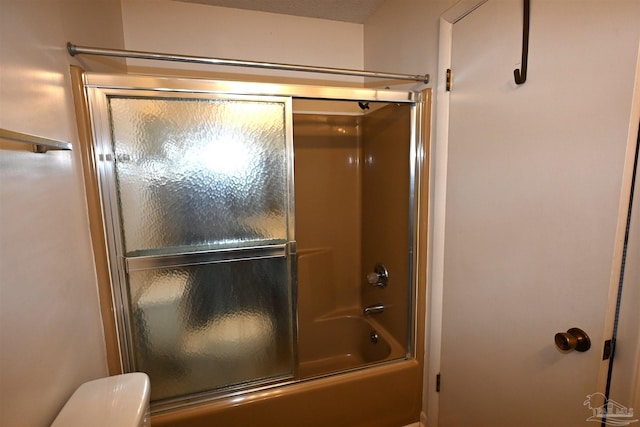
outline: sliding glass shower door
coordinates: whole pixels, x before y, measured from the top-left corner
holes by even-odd
[[[419,255],[417,221],[423,156],[421,122],[426,115],[425,100],[419,93],[357,88],[339,88],[87,73],[82,76],[94,140],[86,146],[87,174],[98,181],[101,203],[100,219],[92,209],[92,219],[102,222],[103,228],[93,235],[100,253],[102,238],[106,236],[107,258],[96,259],[109,267],[109,277],[99,277],[112,293],[115,325],[105,324],[110,349],[124,372],[141,371],[150,375],[153,411],[163,411],[212,399],[238,398],[284,385],[416,357],[416,342],[418,275],[414,267]],[[296,169],[302,205],[294,210],[294,171],[293,104],[298,115],[313,115],[326,133],[297,134]],[[389,287],[372,286],[368,276],[377,261],[389,266]],[[379,177],[394,177],[393,196],[385,197],[386,182],[369,181],[371,172]],[[293,212],[298,212],[298,227],[302,254],[297,250]],[[395,216],[389,217],[377,204],[381,195]],[[325,226],[340,221],[341,227]]]
[[[119,317],[125,369],[148,372],[152,383],[152,400],[156,401],[210,391],[262,384],[293,376],[295,362],[293,288],[295,249],[292,190],[291,98],[152,91],[110,88],[88,88],[95,130],[101,185],[110,250],[111,273],[125,315]]]

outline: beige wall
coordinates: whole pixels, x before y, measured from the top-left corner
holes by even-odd
[[[194,4],[164,0],[122,0],[125,44],[128,49],[245,60],[359,69],[363,69],[363,25],[340,22]],[[170,68],[198,70],[203,77],[229,79],[310,83],[343,81],[353,85],[362,85],[362,78],[357,78],[243,68],[200,66],[191,64],[163,63],[135,60],[129,60],[128,64],[131,72],[147,71],[149,67],[157,67],[162,72],[171,73]]]
[[[431,78],[428,87],[435,87],[437,72],[438,46],[438,23],[440,15],[458,0],[387,0],[367,21],[364,26],[364,64],[366,69],[413,74],[430,74]],[[425,86],[420,83],[410,83],[402,85],[393,85],[392,88],[404,88],[419,90]]]
[[[0,426],[48,426],[71,394],[82,382],[106,375],[107,371],[93,260],[90,241],[68,65],[73,63],[95,70],[113,69],[114,61],[77,61],[67,55],[65,45],[68,40],[80,44],[121,47],[123,41],[119,2],[115,0],[74,1],[0,0],[0,128],[72,142],[74,150],[37,154],[30,152],[30,146],[0,140]]]

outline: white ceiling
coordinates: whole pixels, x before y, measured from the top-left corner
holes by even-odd
[[[268,12],[291,15],[325,19],[356,23],[364,23],[368,17],[376,11],[385,0],[177,0],[185,2],[205,4],[217,6],[251,10]]]

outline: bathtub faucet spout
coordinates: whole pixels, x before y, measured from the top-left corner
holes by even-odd
[[[384,310],[385,306],[381,304],[377,304],[364,308],[363,312],[365,315],[370,314],[382,313]]]

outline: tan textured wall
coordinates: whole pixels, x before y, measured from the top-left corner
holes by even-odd
[[[386,307],[383,313],[372,315],[393,335],[396,340],[404,345],[407,341],[408,326],[409,270],[409,218],[410,170],[410,106],[391,105],[366,115],[363,120],[363,148],[362,209],[363,213],[362,228],[362,278],[361,283],[363,306],[381,303]],[[382,288],[367,284],[364,280],[367,273],[372,272],[376,262],[382,262],[390,273],[387,288]]]
[[[296,233],[299,257],[314,258],[309,262],[320,262],[324,267],[313,271],[323,271],[323,277],[307,277],[303,258],[299,281],[299,312],[301,323],[338,311],[360,306],[360,190],[358,118],[353,116],[338,116],[295,114],[294,119]]]
[[[385,305],[385,313],[374,315],[392,334],[397,341],[404,344],[407,340],[407,330],[409,287],[409,241],[410,107],[390,105],[361,117],[300,114],[294,115],[294,136],[296,196],[296,237],[298,244],[298,304],[301,346],[307,324],[320,317],[347,311],[358,313],[366,306],[381,303]],[[376,262],[384,262],[390,274],[389,286],[384,289],[366,284],[365,275],[372,271]]]

